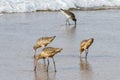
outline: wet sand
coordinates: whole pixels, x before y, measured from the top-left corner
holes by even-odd
[[[119,80],[120,78],[119,73],[120,75],[120,63],[119,65],[120,57],[120,53],[119,51],[120,47],[119,42],[120,44],[120,11],[118,10],[102,10],[98,11],[73,11],[76,15],[77,19],[77,23],[76,28],[74,25],[66,26],[65,23],[65,16],[58,12],[42,12],[28,13],[24,13],[6,14],[0,15],[0,79],[3,80]],[[33,46],[38,38],[44,36],[52,36],[54,35],[58,36],[56,38],[49,46],[63,48],[63,51],[57,55],[55,57],[57,71],[55,74],[53,64],[51,58],[50,61],[49,71],[47,74],[46,69],[46,68],[43,63],[43,60],[40,60],[38,65],[37,72],[33,71],[34,67],[33,60],[34,51],[33,50]],[[91,38],[92,36],[95,40],[92,46],[90,47],[88,56],[87,61],[84,57],[84,54],[82,54],[83,58],[81,59],[80,60],[79,53],[79,45],[82,40],[85,39]],[[41,49],[37,50],[37,54],[39,53]]]

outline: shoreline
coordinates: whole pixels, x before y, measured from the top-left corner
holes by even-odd
[[[78,11],[95,11],[108,10],[120,10],[120,7],[116,6],[114,7],[108,6],[110,7],[106,6],[102,6],[104,7],[87,7],[73,8],[65,9],[65,10]],[[53,10],[47,9],[49,10],[39,10],[28,12],[0,12],[0,14],[8,14],[21,13],[28,13],[41,12],[59,12],[61,10]]]

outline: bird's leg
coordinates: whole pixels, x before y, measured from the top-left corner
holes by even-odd
[[[44,66],[46,66],[46,62],[44,57],[43,59],[44,63]]]
[[[76,20],[75,22],[75,27],[76,25]]]
[[[80,52],[80,59],[82,56],[82,52]]]
[[[68,22],[69,25],[70,24],[69,21],[68,17],[66,20],[66,26]]]
[[[87,49],[87,54],[89,50],[90,49]]]
[[[34,57],[35,59],[36,54],[36,50],[35,49]]]
[[[67,20],[66,18],[66,24],[64,25],[67,25],[68,18]]]
[[[87,65],[87,58],[85,58],[85,62]]]
[[[34,71],[36,71],[37,61],[34,57]]]
[[[81,52],[80,54],[80,59],[81,57]]]
[[[68,20],[68,24],[70,25],[69,18]]]
[[[53,62],[55,71],[56,73],[56,67],[54,58],[52,57]]]
[[[86,55],[85,58],[87,58],[88,53],[88,49],[85,50]]]
[[[48,65],[47,66],[47,71],[48,73],[49,62],[49,58],[47,58]]]

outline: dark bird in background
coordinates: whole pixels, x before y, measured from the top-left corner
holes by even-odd
[[[76,24],[77,18],[76,20],[75,16],[76,15],[72,12],[68,10],[66,10],[60,9],[61,12],[67,17],[66,21],[66,25],[68,23],[70,26],[69,19],[72,19],[74,22],[76,26]]]
[[[48,73],[49,62],[49,58],[52,58],[54,66],[55,71],[56,73],[56,67],[55,62],[53,56],[54,58],[54,54],[55,55],[60,52],[61,52],[62,48],[58,48],[50,47],[47,47],[43,48],[43,49],[40,54],[39,54],[35,56],[34,65],[35,63],[34,71],[36,71],[36,69],[37,63],[39,59],[47,59],[48,64],[47,67],[47,71]]]
[[[87,58],[88,50],[92,43],[93,43],[94,39],[95,38],[89,38],[91,39],[83,40],[80,44],[80,57],[83,51],[85,51],[86,55],[85,57]]]
[[[50,37],[42,37],[38,39],[36,43],[33,47],[33,48],[35,52],[34,56],[34,58],[36,54],[36,50],[41,47],[45,47],[54,40],[56,36],[52,36]]]

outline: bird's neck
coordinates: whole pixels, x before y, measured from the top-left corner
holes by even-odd
[[[44,58],[40,55],[38,55],[34,58],[37,60]]]
[[[66,15],[65,11],[61,10],[60,10],[62,14]]]

